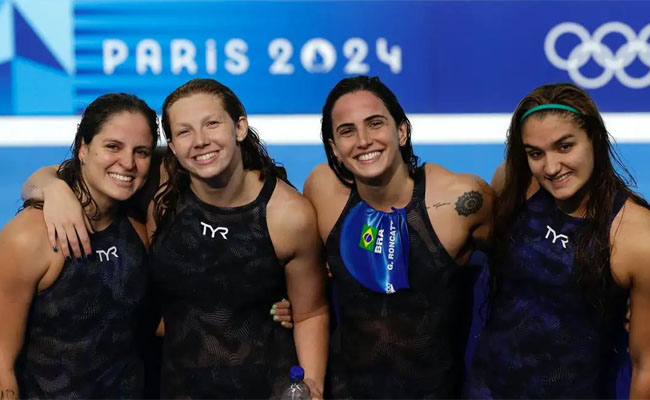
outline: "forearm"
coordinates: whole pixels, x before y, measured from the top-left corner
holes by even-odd
[[[322,311],[306,319],[294,322],[294,339],[299,362],[305,371],[305,381],[311,381],[322,394],[327,363],[329,340],[329,311],[326,305]]]
[[[23,200],[31,199],[40,200],[44,200],[43,188],[58,179],[56,172],[56,167],[49,166],[47,167],[42,167],[33,173],[23,185],[21,189],[21,196]]]
[[[19,394],[17,382],[15,376],[13,369],[3,368],[0,372],[0,400],[11,400],[19,398]]]

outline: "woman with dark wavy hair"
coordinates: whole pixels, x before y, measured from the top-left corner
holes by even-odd
[[[475,176],[453,173],[436,164],[419,165],[411,145],[411,125],[395,95],[376,77],[360,76],[341,80],[331,91],[323,107],[322,138],[329,165],[318,165],[306,180],[304,193],[315,205],[321,238],[326,245],[327,259],[332,274],[333,302],[336,306],[337,323],[333,335],[328,380],[333,398],[454,398],[460,395],[463,373],[464,284],[461,268],[468,260],[475,245],[487,241],[491,226],[492,193],[487,184]]]
[[[586,92],[571,84],[554,84],[538,87],[521,101],[513,114],[508,134],[505,165],[494,175],[493,186],[498,194],[492,270],[492,301],[488,320],[482,333],[465,388],[466,395],[471,398],[598,398],[614,396],[615,373],[614,360],[625,352],[624,340],[619,340],[623,329],[628,291],[631,311],[629,345],[633,367],[631,398],[650,397],[650,325],[646,322],[650,311],[650,248],[646,245],[650,232],[650,205],[631,189],[618,171],[629,174],[612,149],[609,136],[597,107]]]
[[[158,137],[157,115],[142,100],[128,94],[108,94],[95,99],[84,112],[71,149],[72,158],[63,162],[57,170],[58,182],[74,193],[94,231],[91,242],[96,251],[92,257],[72,259],[64,257],[57,247],[51,246],[43,219],[43,202],[29,199],[25,202],[23,210],[4,227],[0,234],[0,313],[2,320],[0,331],[0,398],[139,398],[143,396],[143,364],[137,339],[143,328],[146,281],[147,240],[145,226],[127,214],[125,204],[145,182],[149,169],[152,152]]]

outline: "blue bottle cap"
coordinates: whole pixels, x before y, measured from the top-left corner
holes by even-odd
[[[302,367],[298,366],[292,366],[290,369],[289,373],[290,379],[292,382],[298,382],[303,380],[304,378],[304,370]]]

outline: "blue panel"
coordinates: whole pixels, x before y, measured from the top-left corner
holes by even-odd
[[[341,78],[362,73],[380,76],[396,93],[409,113],[509,113],[526,93],[543,82],[572,81],[588,88],[603,111],[646,111],[650,100],[650,59],[640,50],[618,51],[628,42],[632,42],[649,22],[650,2],[622,1],[509,2],[497,1],[376,1],[321,2],[317,1],[265,2],[241,1],[206,2],[202,1],[162,1],[145,3],[124,1],[76,2],[75,11],[76,60],[79,93],[91,94],[127,88],[143,95],[150,104],[161,105],[165,93],[191,78],[211,76],[232,87],[251,113],[318,113],[330,88]],[[192,69],[172,70],[181,57],[173,55],[172,42],[183,39],[194,54],[191,60]],[[106,39],[116,40],[128,54],[112,66],[110,56],[104,57],[102,47]],[[604,58],[580,44],[605,31],[609,32],[596,43]],[[287,56],[283,75],[272,68],[280,58],[271,50],[274,42],[280,54]],[[147,55],[136,50],[149,38],[154,53]],[[148,56],[160,70],[148,68],[138,71],[137,64],[145,65]],[[393,53],[392,64],[382,43],[383,38]],[[226,50],[238,39],[243,48]],[[566,21],[577,23],[578,28],[567,28]],[[573,50],[574,63],[564,62]]]
[[[0,115],[12,115],[14,110],[13,109],[12,92],[12,67],[11,62],[6,62],[1,64],[0,65]]]
[[[159,107],[167,93],[193,77],[212,77],[235,89],[250,113],[318,113],[330,88],[341,78],[359,74],[378,75],[395,92],[408,113],[510,113],[525,94],[541,83],[571,81],[588,88],[603,112],[647,112],[650,101],[650,43],[640,34],[649,28],[650,2],[628,1],[457,1],[222,1],[105,0],[74,2],[72,37],[47,35],[52,49],[64,49],[63,41],[74,44],[74,110],[83,109],[96,95],[111,91],[128,91],[142,96],[148,103]],[[29,25],[20,10],[9,2],[16,22],[12,31],[18,56],[61,70],[61,66],[49,47]],[[44,17],[38,19],[39,32],[50,32]],[[44,95],[58,95],[43,84]],[[56,25],[61,19],[53,16],[50,24]]]
[[[44,43],[34,31],[24,18],[18,9],[14,7],[14,21],[15,55],[23,57],[59,70],[65,70]]]
[[[14,58],[14,82],[16,89],[14,94],[15,102],[15,113],[25,115],[54,114],[72,114],[73,110],[72,101],[72,78],[63,70],[56,70],[30,60]]]

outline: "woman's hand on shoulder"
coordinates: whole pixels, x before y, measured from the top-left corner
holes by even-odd
[[[93,233],[92,225],[78,199],[70,187],[63,181],[58,179],[43,188],[43,215],[50,244],[54,249],[61,251],[64,256],[80,258],[85,255],[90,255],[92,251],[89,237],[89,233]]]

